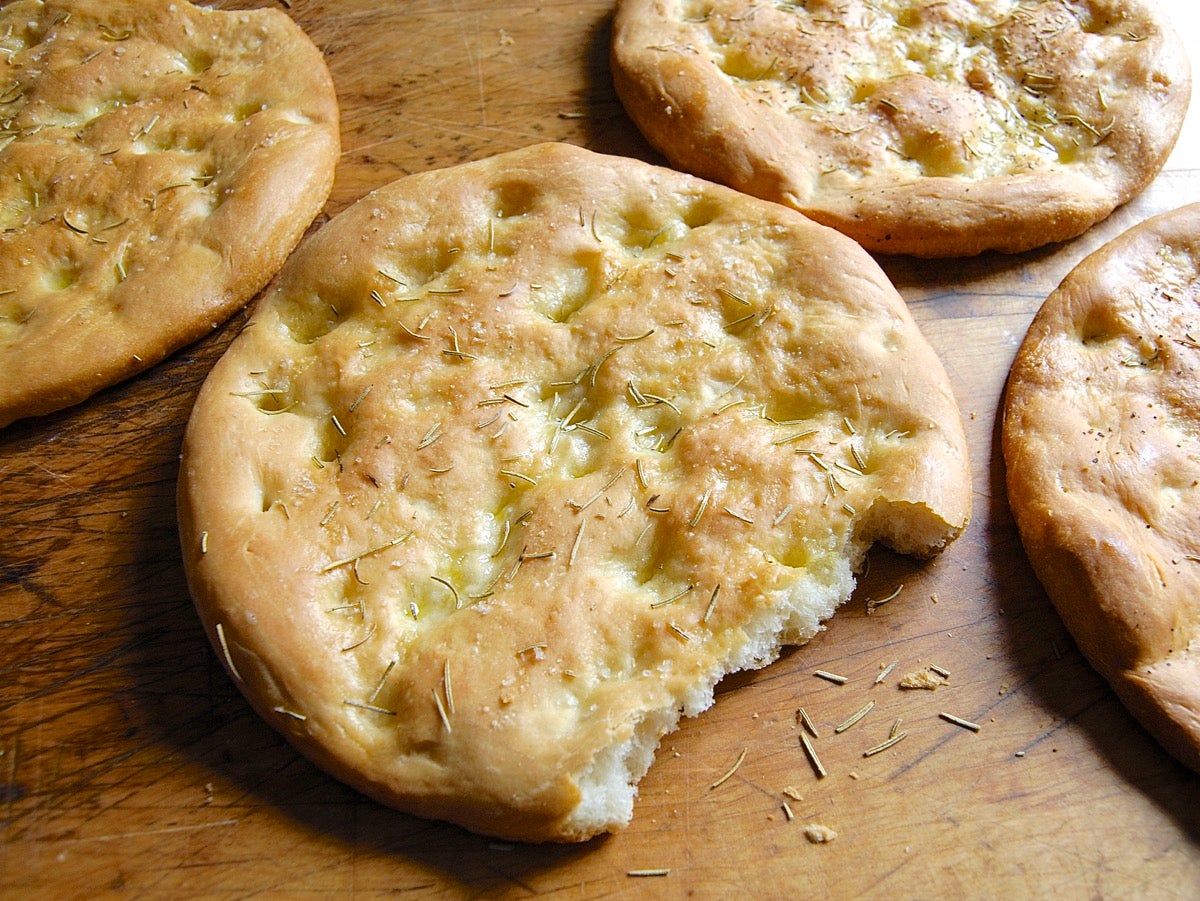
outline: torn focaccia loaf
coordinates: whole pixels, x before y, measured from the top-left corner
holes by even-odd
[[[1109,681],[1126,706],[1171,753],[1200,772],[1200,475],[1196,438],[1200,418],[1200,205],[1191,205],[1138,225],[1084,260],[1045,302],[1019,351],[1010,376],[1002,434],[1010,501],[1024,545],[1039,577],[1084,654]]]
[[[630,115],[653,144],[677,166],[765,198],[791,205],[855,238],[872,251],[955,257],[987,250],[1019,251],[1075,236],[1142,189],[1161,168],[1181,128],[1191,88],[1186,53],[1155,5],[1141,0],[812,0],[762,3],[757,0],[619,0],[611,50],[616,87]]]
[[[265,285],[320,210],[330,191],[339,146],[337,97],[320,53],[294,23],[279,10],[211,11],[177,0],[18,0],[0,8],[0,223],[0,425],[63,408],[151,365],[217,326]]]
[[[919,556],[937,551],[966,525],[969,512],[968,466],[960,415],[941,366],[877,265],[853,242],[789,210],[671,171],[562,145],[540,145],[483,161],[411,177],[380,189],[331,221],[296,253],[204,386],[187,431],[180,483],[180,523],[189,582],[208,631],[245,693],[268,720],[326,769],[388,805],[510,839],[579,840],[628,823],[637,786],[662,735],[712,703],[714,684],[726,673],[771,662],[785,642],[804,642],[850,593],[864,552],[877,539]]]

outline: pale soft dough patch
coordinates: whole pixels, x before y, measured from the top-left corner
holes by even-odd
[[[712,704],[714,684],[726,673],[771,662],[784,642],[805,642],[849,595],[865,551],[876,538],[922,556],[936,551],[966,527],[971,499],[962,421],[942,368],[878,266],[853,242],[789,210],[671,171],[562,145],[541,145],[472,164],[411,177],[380,189],[334,219],[297,252],[204,386],[187,431],[180,482],[180,525],[190,585],[209,634],[256,708],[316,762],[387,804],[509,838],[576,840],[623,826],[661,735]]]
[[[1161,168],[1181,129],[1190,93],[1189,67],[1183,45],[1154,5],[1138,0],[812,0],[780,3],[751,0],[619,0],[611,50],[616,87],[631,116],[652,143],[676,165],[765,198],[789,204],[855,238],[873,251],[952,257],[988,250],[1019,251],[1075,236],[1140,191]]]
[[[1191,205],[1141,223],[1084,260],[1044,303],[1021,346],[1009,380],[1002,435],[1010,501],[1030,560],[1081,650],[1110,683],[1127,707],[1170,752],[1200,772],[1200,452],[1200,205]]]
[[[0,425],[67,407],[159,360],[214,328],[254,295],[277,270],[327,199],[339,150],[337,99],[321,54],[295,24],[279,10],[229,12],[200,9],[180,0],[19,0],[0,8],[0,284]]]

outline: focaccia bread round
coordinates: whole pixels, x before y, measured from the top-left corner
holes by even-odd
[[[62,409],[150,366],[219,325],[263,287],[285,259],[328,198],[339,150],[338,107],[332,81],[318,48],[279,10],[211,11],[177,0],[18,0],[0,9],[0,301],[0,425]]]
[[[1002,434],[1009,497],[1024,546],[1037,574],[1083,653],[1109,682],[1129,710],[1176,758],[1200,772],[1200,454],[1196,442],[1200,419],[1200,205],[1193,204],[1139,224],[1083,261],[1048,299],[1033,322],[1015,360],[1008,385]]]
[[[757,0],[618,0],[611,53],[617,90],[630,115],[653,145],[678,167],[795,208],[855,238],[870,250],[933,257],[971,255],[988,249],[1015,252],[1074,237],[1140,191],[1162,167],[1179,134],[1190,95],[1190,74],[1185,50],[1157,7],[1143,0],[808,0],[762,3]]]
[[[179,491],[181,538],[190,587],[209,634],[247,696],[263,716],[322,767],[389,805],[514,840],[579,840],[629,822],[636,788],[662,735],[712,703],[714,684],[726,673],[771,662],[784,642],[805,642],[850,594],[864,553],[876,539],[918,556],[935,552],[960,532],[969,516],[969,475],[961,417],[942,367],[878,265],[852,241],[792,211],[680,173],[550,143],[394,182],[359,201],[302,244],[204,385],[186,432]]]

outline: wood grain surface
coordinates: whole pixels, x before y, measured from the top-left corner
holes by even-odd
[[[191,606],[177,547],[174,493],[182,431],[198,388],[246,315],[152,370],[70,411],[0,430],[0,892],[9,897],[382,895],[599,897],[611,895],[817,897],[1200,897],[1200,780],[1157,748],[1080,656],[1029,569],[1006,504],[997,440],[999,399],[1015,349],[1040,302],[1087,252],[1148,215],[1200,199],[1200,114],[1194,112],[1166,171],[1141,196],[1077,240],[1024,255],[937,262],[881,260],[947,366],[965,416],[974,463],[975,517],[969,531],[940,558],[924,565],[876,552],[854,598],[817,639],[763,670],[726,679],[714,708],[666,738],[641,789],[633,824],[623,833],[577,846],[512,846],[386,810],[333,781],[299,756],[250,711],[215,659]],[[285,7],[326,53],[342,103],[344,149],[327,215],[396,177],[550,139],[657,161],[614,98],[607,62],[612,0],[294,0]],[[933,663],[951,674],[938,691],[901,691],[897,677]],[[803,706],[821,734],[814,742],[828,775],[820,779],[801,748],[797,712]],[[1191,0],[1165,3],[1181,32],[1200,37],[1200,7]],[[886,738],[896,717],[908,738],[870,758],[862,752]],[[836,735],[833,728],[871,699],[877,705],[863,721]],[[806,824],[829,826],[837,840],[816,845],[805,838]],[[976,733],[939,717],[945,711],[981,725]],[[813,676],[819,668],[849,677],[843,686]],[[883,684],[873,684],[881,663],[897,665]],[[271,4],[230,0],[213,5],[233,9]],[[870,606],[900,587],[900,594],[869,616]],[[745,750],[733,777],[712,788]]]

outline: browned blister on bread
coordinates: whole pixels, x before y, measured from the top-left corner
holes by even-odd
[[[967,255],[990,249],[1015,252],[1074,237],[1140,191],[1162,167],[1180,131],[1190,94],[1190,70],[1182,43],[1154,4],[1140,0],[946,0],[852,0],[763,3],[756,0],[619,0],[611,50],[615,83],[626,109],[653,145],[677,166],[765,198],[785,203],[855,238],[870,250],[935,257]]]
[[[319,51],[286,15],[278,10],[218,11],[158,0],[20,0],[0,8],[0,275],[0,424],[65,408],[143,369],[219,325],[267,283],[322,207],[329,193],[339,151],[338,110],[333,85]]]
[[[852,241],[787,209],[673,171],[563,145],[540,145],[459,167],[416,175],[379,189],[328,223],[295,254],[204,386],[187,430],[180,483],[180,525],[190,585],[210,636],[247,695],[270,722],[327,770],[391,806],[498,836],[530,840],[578,840],[625,825],[660,737],[712,703],[714,684],[726,673],[771,662],[784,644],[807,641],[850,593],[866,549],[877,539],[919,556],[934,553],[964,529],[970,512],[969,472],[960,415],[941,365],[876,263]]]
[[[1007,391],[1002,437],[1009,496],[1024,545],[1038,575],[1082,651],[1111,684],[1125,705],[1168,750],[1193,769],[1200,770],[1200,483],[1200,274],[1200,205],[1192,205],[1143,222],[1085,259],[1048,299],[1033,322],[1016,358]]]

